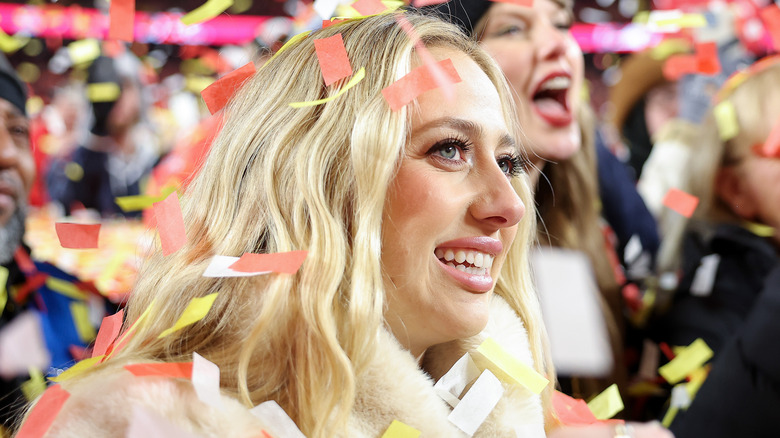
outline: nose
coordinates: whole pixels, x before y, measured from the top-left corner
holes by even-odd
[[[535,31],[533,36],[534,44],[537,49],[537,56],[539,60],[550,60],[564,55],[566,51],[566,39],[569,33],[558,28],[547,20],[540,20],[540,23],[535,27]]]
[[[473,217],[481,223],[485,224],[494,229],[507,228],[517,225],[525,213],[525,205],[507,177],[497,166],[490,176],[480,176],[480,185],[481,189],[471,207]]]

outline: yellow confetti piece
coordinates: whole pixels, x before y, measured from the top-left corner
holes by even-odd
[[[378,14],[363,15],[350,5],[344,4],[340,4],[337,8],[335,13],[337,18],[343,18],[352,19],[359,18],[359,19],[377,16],[395,11],[405,4],[405,3],[401,1],[385,0],[380,1],[387,8]]]
[[[340,89],[338,93],[332,96],[325,98],[313,101],[305,102],[295,102],[288,104],[294,108],[298,108],[319,105],[333,100],[339,97],[345,93],[351,88],[364,79],[365,75],[365,68],[361,66],[361,69],[356,73],[353,76],[350,80],[345,86]]]
[[[87,294],[71,282],[53,277],[49,276],[46,280],[46,286],[56,292],[74,299],[83,301],[87,299]]]
[[[0,266],[0,314],[2,314],[7,303],[8,295],[6,285],[8,278],[9,272],[7,268]]]
[[[93,61],[100,56],[101,50],[99,42],[95,39],[85,39],[70,43],[68,46],[68,52],[74,65],[76,65]]]
[[[9,35],[0,29],[0,50],[6,53],[13,53],[17,51],[26,45],[30,40],[29,36],[22,38],[14,36]]]
[[[200,95],[201,92],[215,81],[213,78],[204,76],[187,76],[185,83],[185,87],[187,90]]]
[[[632,20],[632,23],[637,24],[647,24],[649,20],[650,16],[650,12],[648,11],[638,11],[634,16]]]
[[[693,371],[689,376],[689,381],[686,387],[690,398],[693,399],[704,382],[708,376],[710,367],[708,366],[703,366]]]
[[[665,60],[672,55],[680,53],[687,53],[692,47],[690,43],[683,39],[667,39],[669,40],[664,40],[659,44],[651,49],[650,56],[656,60]]]
[[[70,302],[70,309],[75,327],[81,341],[85,343],[88,343],[95,339],[96,332],[89,319],[89,309],[87,305],[82,302]]]
[[[115,201],[120,208],[125,212],[138,211],[152,207],[154,203],[160,202],[167,198],[167,196],[176,191],[176,186],[168,186],[163,188],[160,196],[139,195],[133,196],[116,197]]]
[[[659,19],[654,22],[658,27],[666,27],[675,26],[681,28],[698,28],[707,26],[707,21],[705,16],[701,14],[683,14],[682,16],[674,18]]]
[[[41,371],[31,366],[28,370],[30,377],[31,378],[21,384],[21,389],[27,401],[32,402],[46,390],[46,383],[43,375]]]
[[[679,408],[672,406],[667,410],[667,411],[662,420],[662,425],[668,429],[679,411]]]
[[[155,305],[156,299],[154,299],[141,315],[120,337],[115,343],[116,346],[123,345],[127,338],[133,334],[138,326],[140,326],[143,322],[152,312],[152,310]],[[109,359],[112,355],[118,351],[117,347],[114,347],[105,359]]]
[[[186,25],[191,25],[212,19],[226,10],[235,2],[232,0],[208,0],[206,3],[181,17],[181,22]]]
[[[111,102],[115,101],[120,97],[121,91],[119,85],[113,82],[105,82],[101,83],[94,83],[88,84],[86,90],[89,101],[94,102]]]
[[[713,356],[713,352],[701,338],[697,339],[671,361],[665,365],[659,368],[659,374],[671,384],[675,384],[700,367]]]
[[[418,438],[422,432],[397,420],[393,420],[389,427],[382,436],[382,438]]]
[[[75,377],[81,374],[99,362],[105,356],[101,355],[96,357],[85,359],[80,361],[59,375],[54,377],[50,377],[49,380],[53,381],[58,383]]]
[[[307,37],[312,31],[305,31],[294,36],[287,41],[267,62],[269,62],[275,58],[280,54],[286,50],[299,41]]]
[[[488,369],[501,380],[507,383],[521,385],[538,394],[549,384],[549,380],[544,377],[535,370],[517,359],[504,350],[496,341],[491,338],[487,338],[477,349],[472,355],[476,364],[481,370]]]
[[[719,136],[722,141],[726,141],[736,136],[739,132],[739,126],[736,111],[733,103],[729,100],[724,100],[716,105],[713,110],[713,114],[716,120]]]
[[[606,420],[611,418],[625,408],[617,386],[616,384],[612,384],[606,389],[587,403],[588,406],[598,420]]]
[[[161,333],[158,337],[158,339],[162,338],[189,325],[193,324],[205,317],[208,312],[211,308],[218,294],[219,293],[214,293],[201,297],[192,299],[174,325]]]
[[[775,230],[773,227],[749,221],[743,221],[743,226],[748,229],[752,233],[761,237],[773,237],[775,234]]]

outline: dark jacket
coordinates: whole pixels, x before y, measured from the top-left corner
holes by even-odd
[[[713,365],[712,370],[687,411],[681,411],[670,427],[677,438],[700,437],[724,438],[741,437],[778,437],[777,414],[780,410],[780,324],[780,266],[779,263],[766,279],[764,288],[758,295],[742,326],[726,341]]]
[[[43,341],[51,359],[49,369],[41,370],[45,376],[53,376],[72,365],[82,358],[73,356],[93,341],[98,322],[105,316],[115,311],[116,307],[98,293],[97,289],[89,283],[85,283],[50,264],[32,261],[29,257],[29,250],[21,246],[13,260],[2,266],[8,270],[8,280],[3,286],[8,292],[8,300],[4,308],[0,309],[0,334],[23,313],[33,312],[40,322],[40,331],[43,336]],[[26,373],[10,378],[0,378],[0,426],[10,426],[26,402],[20,389],[21,384],[31,377]],[[91,330],[83,326],[79,331],[74,316],[74,305],[83,305],[88,308]]]
[[[691,231],[685,236],[683,246],[682,277],[671,308],[661,321],[655,324],[657,340],[680,346],[687,345],[701,337],[714,352],[716,357],[728,340],[742,327],[764,287],[765,280],[769,272],[780,260],[775,247],[768,239],[760,237],[737,225],[720,224],[710,233]],[[720,260],[711,294],[704,296],[697,296],[691,292],[691,286],[703,257],[718,253]]]

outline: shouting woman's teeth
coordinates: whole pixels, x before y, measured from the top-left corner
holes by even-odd
[[[472,250],[436,249],[435,254],[437,258],[447,265],[466,273],[474,275],[488,275],[489,271],[492,266],[494,258],[492,255]]]

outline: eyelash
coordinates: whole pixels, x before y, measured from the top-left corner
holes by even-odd
[[[462,160],[464,154],[469,151],[470,151],[473,145],[468,139],[456,136],[452,136],[437,142],[428,150],[427,155],[433,156],[437,152],[448,146],[453,146],[457,148]],[[497,163],[504,160],[508,161],[511,167],[509,171],[506,174],[509,179],[513,178],[523,173],[525,161],[516,153],[507,154],[497,158]],[[438,155],[439,159],[450,161],[454,160],[439,156]]]

